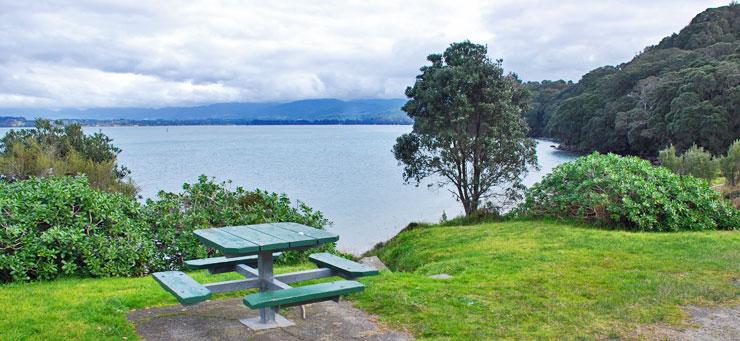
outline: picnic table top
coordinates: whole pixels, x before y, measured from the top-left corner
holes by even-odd
[[[317,246],[322,244],[336,241],[340,238],[336,234],[297,223],[268,223],[262,224],[224,227],[203,229],[193,231],[194,235],[205,245],[216,249],[228,255],[238,255],[255,254],[261,251],[270,251],[274,252],[299,248]]]

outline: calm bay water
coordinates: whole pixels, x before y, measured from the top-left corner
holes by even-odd
[[[438,222],[444,210],[449,218],[462,213],[460,206],[446,190],[430,190],[425,186],[403,185],[402,172],[391,152],[396,137],[411,130],[411,126],[179,126],[175,127],[121,127],[85,128],[89,132],[101,131],[114,139],[114,143],[123,150],[119,157],[119,162],[129,168],[144,197],[154,197],[159,190],[180,191],[183,182],[194,182],[202,173],[220,180],[232,179],[234,185],[249,189],[258,188],[285,193],[293,200],[298,199],[323,212],[334,224],[328,228],[340,235],[339,248],[346,251],[360,253],[372,247],[375,243],[389,239],[411,221]],[[538,141],[538,154],[541,170],[530,174],[525,182],[530,186],[558,164],[573,159],[572,155],[554,150],[549,141]]]

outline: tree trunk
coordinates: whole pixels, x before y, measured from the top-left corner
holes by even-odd
[[[464,207],[466,217],[467,216],[471,216],[475,214],[478,210],[478,205],[477,200],[476,200],[469,198],[465,198],[467,199],[462,199],[461,201]]]

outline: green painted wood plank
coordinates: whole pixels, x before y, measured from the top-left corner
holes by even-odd
[[[328,253],[317,253],[309,256],[309,260],[316,264],[317,266],[330,268],[341,273],[354,277],[377,275],[379,271],[369,266],[359,263]]]
[[[348,294],[364,290],[364,285],[358,282],[345,280],[341,281],[331,282],[292,288],[288,289],[263,292],[247,295],[244,299],[244,304],[253,309],[278,306],[283,305],[299,304],[303,302],[315,301]]]
[[[223,227],[219,229],[223,231],[258,245],[260,250],[263,251],[275,250],[288,248],[290,246],[288,242],[274,236],[249,228],[249,226],[232,226],[228,227]]]
[[[258,259],[258,255],[251,255],[249,256],[235,257],[231,258],[223,257],[214,257],[201,259],[189,260],[184,262],[187,268],[192,270],[207,269],[217,267],[227,266],[241,264],[245,264],[253,267],[257,265]],[[279,258],[282,254],[280,251],[273,254],[273,258]]]
[[[226,232],[221,228],[210,228],[206,229],[196,230],[192,233],[205,245],[219,250],[224,253],[233,254],[253,253],[259,251],[260,247],[254,243]]]
[[[272,223],[273,226],[275,226],[309,236],[317,239],[318,243],[325,243],[334,242],[338,240],[339,236],[333,233],[296,223],[286,222],[281,223]]]
[[[270,235],[288,242],[290,247],[294,248],[308,246],[314,246],[318,245],[318,241],[316,238],[290,230],[284,229],[278,226],[271,224],[259,224],[255,225],[248,225],[249,228]]]
[[[166,290],[175,296],[180,303],[186,305],[198,303],[206,300],[211,297],[211,292],[205,287],[184,273],[179,271],[154,272],[152,275],[157,282]]]

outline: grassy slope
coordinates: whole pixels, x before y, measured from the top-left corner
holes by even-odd
[[[404,271],[363,279],[368,286],[365,292],[351,297],[364,309],[380,315],[383,320],[397,327],[408,329],[420,337],[472,339],[476,337],[547,338],[561,337],[627,335],[635,325],[658,322],[679,323],[684,317],[677,305],[689,303],[709,304],[738,301],[739,288],[731,283],[740,276],[740,235],[736,232],[652,234],[608,231],[573,227],[568,225],[542,222],[509,222],[466,227],[425,228],[403,233],[377,254],[394,268]],[[71,279],[0,286],[0,340],[27,339],[136,339],[134,329],[126,320],[127,310],[177,303],[150,278]],[[202,271],[192,274],[198,280],[213,281],[240,278],[234,273],[209,277]],[[426,276],[437,273],[448,273],[455,277],[450,280],[434,280]],[[213,297],[218,298],[241,296],[243,292]],[[298,268],[283,268],[279,272],[293,271]]]
[[[387,273],[368,280],[368,290],[357,298],[362,308],[382,316],[383,321],[407,328],[420,337],[473,339],[478,338],[562,338],[628,336],[636,325],[658,323],[680,324],[684,317],[679,305],[696,304],[737,303],[740,290],[736,281],[740,275],[740,235],[736,232],[635,233],[581,228],[549,222],[524,221],[488,224],[468,227],[442,227],[419,229],[401,234],[376,253],[393,268],[404,272]],[[428,274],[448,273],[455,277],[450,280],[429,279]]]

